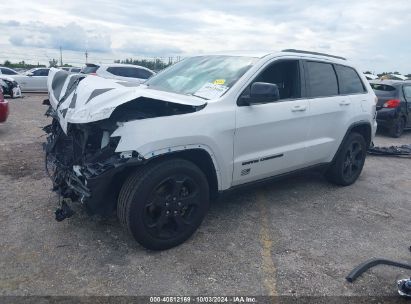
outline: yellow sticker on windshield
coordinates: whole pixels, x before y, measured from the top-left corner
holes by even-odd
[[[213,84],[216,85],[223,85],[225,83],[225,79],[217,79],[215,80],[214,80]]]

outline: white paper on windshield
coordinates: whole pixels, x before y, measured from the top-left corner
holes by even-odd
[[[194,95],[208,99],[214,99],[218,98],[224,94],[228,89],[228,87],[223,85],[210,83],[207,83],[204,85],[198,90],[194,93]]]

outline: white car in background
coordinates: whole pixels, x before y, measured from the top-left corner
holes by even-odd
[[[34,68],[22,74],[13,75],[14,80],[17,81],[20,86],[22,91],[25,92],[29,91],[46,92],[47,90],[47,80],[50,69],[48,68]]]
[[[87,64],[82,68],[81,73],[100,76],[104,78],[115,79],[136,83],[142,83],[155,74],[155,72],[149,69],[142,66],[125,64],[103,64],[99,65],[93,64]]]

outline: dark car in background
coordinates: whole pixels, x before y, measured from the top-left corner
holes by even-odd
[[[411,128],[411,82],[401,81],[382,80],[380,81],[372,81],[370,84],[378,98],[377,107],[377,119],[378,127],[383,127],[387,129],[392,137],[400,137],[405,129]]]

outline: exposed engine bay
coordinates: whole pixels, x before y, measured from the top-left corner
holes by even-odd
[[[50,107],[45,114],[53,119],[51,124],[43,128],[47,135],[47,140],[44,145],[46,170],[53,183],[53,190],[58,193],[63,203],[63,208],[56,215],[56,219],[61,220],[68,216],[62,215],[66,200],[80,201],[86,205],[87,209],[91,213],[108,214],[115,208],[118,190],[129,170],[144,163],[146,159],[136,151],[121,151],[117,149],[122,136],[112,136],[114,131],[127,122],[152,118],[177,115],[195,112],[203,108],[205,104],[181,104],[164,100],[145,97],[135,87],[125,86],[115,81],[93,76],[85,77],[79,74],[71,75],[61,70],[53,69],[49,78],[49,99],[42,102]],[[95,89],[92,84],[102,82],[107,84],[113,87],[109,90]],[[117,90],[121,100],[118,105],[114,107],[113,94]],[[84,121],[84,117],[78,118],[79,111],[88,111],[89,122]],[[105,110],[110,103],[110,114]],[[132,99],[124,101],[125,95]],[[103,97],[109,98],[104,101]]]

